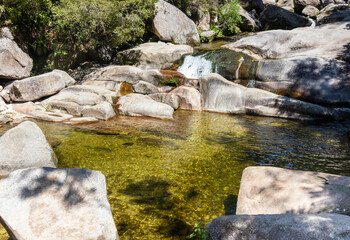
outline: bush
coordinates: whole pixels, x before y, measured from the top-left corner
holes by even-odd
[[[240,7],[238,3],[238,0],[231,0],[227,3],[220,9],[219,16],[220,27],[224,35],[231,35],[236,34],[240,32],[239,28],[236,26],[242,21],[241,17],[239,13],[240,9]]]

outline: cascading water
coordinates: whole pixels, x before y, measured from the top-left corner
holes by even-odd
[[[209,53],[205,53],[205,54],[197,56],[187,55],[184,59],[183,64],[179,67],[177,71],[183,74],[188,78],[192,78],[196,79],[207,74],[212,73],[212,65],[213,65],[211,61],[206,59],[205,56]]]

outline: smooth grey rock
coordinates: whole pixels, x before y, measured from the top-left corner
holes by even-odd
[[[33,66],[33,61],[28,54],[24,53],[13,40],[13,37],[11,33],[8,28],[1,28],[0,31],[0,78],[7,79],[19,79],[29,77]]]
[[[208,240],[243,240],[274,239],[295,240],[300,239],[316,240],[320,239],[325,240],[333,240],[350,239],[350,227],[348,223],[350,219],[349,216],[334,214],[311,214],[309,215],[280,214],[276,215],[233,215],[216,218],[207,225],[209,235]]]
[[[28,78],[21,80],[15,81],[8,87],[9,91],[9,96],[12,101],[19,102],[33,101],[48,96],[50,96],[58,92],[65,87],[74,84],[75,80],[69,76],[66,72],[59,70],[54,70],[54,71],[33,77]]]
[[[82,85],[98,86],[99,87],[107,89],[113,91],[119,91],[120,87],[122,83],[120,82],[111,81],[105,80],[88,80],[82,83]]]
[[[57,159],[55,154],[51,148],[40,128],[35,123],[28,121],[26,121],[11,129],[4,134],[0,139],[0,175],[5,175],[15,170],[30,167],[56,167]]]
[[[154,85],[150,83],[143,81],[139,81],[139,82],[133,85],[133,89],[135,93],[147,94],[158,93],[159,93],[159,88]]]
[[[0,214],[2,223],[7,229],[12,239],[30,240],[34,239],[39,240],[60,240],[64,239],[77,240],[85,239],[98,240],[115,240],[119,239],[113,218],[110,206],[107,199],[106,183],[104,175],[100,172],[86,169],[64,169],[42,168],[27,168],[29,169],[18,170],[12,173],[0,181]]]
[[[312,6],[318,8],[316,9],[321,9],[322,7],[322,1],[320,0],[294,0],[295,11],[296,10],[298,12],[302,12],[303,9],[308,6]]]
[[[97,118],[91,117],[79,117],[75,118],[72,118],[67,122],[64,123],[76,125],[85,124],[95,123],[99,121]]]
[[[158,0],[155,5],[156,11],[155,15],[152,21],[151,31],[158,36],[160,40],[172,42],[178,44],[188,44],[199,45],[200,41],[199,35],[195,24],[192,20],[185,15],[182,11],[178,9],[174,6],[162,0]]]
[[[154,100],[158,102],[164,103],[169,105],[170,106],[175,110],[179,108],[180,102],[180,97],[172,93],[156,93],[154,94],[147,95],[150,97]]]
[[[302,14],[306,16],[312,17],[316,17],[319,13],[319,11],[316,7],[309,5],[307,6],[302,10]]]
[[[133,84],[137,83],[139,81],[143,81],[151,83],[157,85],[162,78],[162,74],[157,70],[143,70],[137,67],[133,66],[125,66],[111,65],[100,69],[88,75],[83,81],[110,81],[119,83],[123,82],[127,82]]]
[[[350,85],[349,81],[350,73],[350,64],[343,61],[318,58],[299,57],[276,60],[267,60],[259,61],[257,70],[256,79],[268,83],[270,88],[265,84],[267,90],[281,94],[298,97],[307,101],[329,106],[350,107]]]
[[[350,204],[348,200],[350,193],[350,177],[341,176],[330,174],[306,171],[289,170],[275,167],[249,167],[244,170],[238,197],[237,208],[237,214],[278,214],[289,213],[300,214],[329,213],[334,213],[350,215]]]
[[[151,68],[160,69],[166,69],[171,68],[174,64],[179,62],[184,55],[189,54],[193,54],[194,50],[191,46],[187,45],[175,45],[171,43],[157,42],[150,42],[142,44],[130,49],[121,52],[117,54],[116,61],[118,64],[127,65],[134,65],[143,68],[147,69]]]
[[[249,11],[256,10],[257,13],[259,13],[263,11],[264,9],[264,5],[262,0],[239,0],[239,4],[246,10]]]
[[[263,0],[263,3],[265,7],[266,7],[271,4],[274,5],[276,5],[276,0]]]
[[[113,118],[116,115],[114,110],[112,106],[109,102],[105,102],[92,106],[87,106],[83,108],[81,113],[83,117],[91,117],[99,119],[106,120]]]
[[[324,58],[339,59],[350,61],[350,51],[347,51],[347,47],[349,46],[350,30],[347,22],[340,22],[338,23],[334,23],[326,24],[312,28],[299,28],[288,31],[286,30],[276,30],[257,33],[256,35],[243,38],[234,43],[224,45],[224,47],[237,51],[241,51],[258,59],[266,59],[287,58],[301,56],[316,57],[320,56]]]
[[[211,17],[209,11],[205,13],[204,13],[199,20],[198,26],[197,24],[199,30],[204,31],[208,31],[210,28],[210,23]]]
[[[295,12],[294,9],[294,0],[278,0],[276,5],[288,11],[293,13]]]
[[[215,39],[215,38],[217,34],[215,31],[205,31],[201,33],[200,36],[202,41],[206,42],[210,42]]]
[[[175,95],[179,97],[180,102],[179,103],[179,109],[192,110],[196,110],[198,111],[202,109],[201,104],[201,95],[199,91],[196,88],[187,86],[180,86],[171,91],[170,93]]]
[[[147,116],[156,118],[169,119],[173,119],[173,115],[174,109],[170,106],[166,104],[154,101],[151,97],[145,95],[133,93],[134,94],[129,94],[125,96],[120,97],[117,103],[119,114],[123,115],[132,116]]]
[[[331,120],[338,119],[342,117],[339,113],[332,109],[290,98],[281,96],[262,90],[254,88],[247,88],[241,85],[229,81],[217,74],[209,74],[200,78],[200,92],[202,96],[202,104],[203,110],[216,112],[236,114],[249,114],[265,116],[287,118],[301,120]]]
[[[260,16],[259,20],[263,26],[264,30],[279,29],[292,29],[300,27],[310,26],[311,25],[310,21],[306,18],[302,16],[298,15],[280,7],[273,5],[268,5],[264,11],[260,14]]]

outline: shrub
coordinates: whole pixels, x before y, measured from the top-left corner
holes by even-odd
[[[238,0],[231,0],[223,6],[220,10],[219,15],[220,28],[221,28],[224,35],[230,35],[235,34],[240,32],[239,28],[237,26],[242,20],[240,14],[239,15],[240,7],[238,3]]]

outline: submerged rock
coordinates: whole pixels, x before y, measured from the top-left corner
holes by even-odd
[[[179,44],[189,44],[198,45],[200,42],[199,35],[195,23],[189,18],[180,10],[174,6],[162,0],[158,0],[155,5],[156,11],[154,18],[152,20],[152,26],[151,31],[159,37],[159,39]]]
[[[110,206],[107,199],[106,183],[104,175],[100,172],[84,169],[64,169],[42,168],[30,168],[15,171],[0,181],[0,215],[2,222],[12,239],[33,240],[31,239],[44,240],[50,239],[55,240],[67,239],[76,240],[86,239],[97,240],[103,239],[108,240],[114,240],[119,239],[113,218]]]
[[[165,119],[173,119],[173,115],[174,109],[170,106],[166,104],[155,101],[150,97],[146,95],[139,94],[133,93],[134,94],[129,94],[125,96],[120,97],[117,103],[119,114],[129,116],[146,116]]]
[[[288,240],[297,239],[346,239],[350,238],[350,227],[348,223],[350,220],[349,216],[334,214],[303,214],[299,215],[293,214],[279,214],[277,215],[232,215],[216,218],[207,225],[209,235],[208,239],[211,240],[255,239],[284,239]]]
[[[33,61],[28,54],[24,53],[13,40],[13,36],[7,27],[0,29],[0,78],[7,79],[19,79],[29,77],[33,66]]]
[[[6,175],[15,170],[30,167],[56,167],[57,159],[55,154],[51,148],[40,128],[35,123],[28,121],[26,121],[11,129],[4,134],[0,139],[0,175]]]
[[[61,90],[67,86],[75,84],[75,80],[69,76],[66,72],[59,70],[54,70],[51,72],[47,73],[33,77],[28,78],[21,80],[16,81],[6,88],[9,92],[9,98],[13,101],[17,102],[21,102],[32,101],[40,99],[44,97],[53,95]]]
[[[337,120],[341,117],[339,113],[332,109],[290,98],[281,96],[262,90],[254,88],[247,88],[229,81],[217,74],[209,74],[200,78],[200,92],[202,96],[202,102],[203,110],[216,112],[238,114],[249,114],[293,119],[304,120]]]
[[[145,43],[119,53],[116,58],[116,63],[124,65],[133,65],[137,66],[141,68],[150,69],[154,68],[157,69],[166,69],[170,68],[180,61],[183,56],[187,54],[191,54],[195,51],[191,46],[187,45],[175,45],[170,43],[158,42],[148,42],[150,43]]]
[[[297,214],[334,213],[350,215],[350,204],[348,200],[350,196],[350,177],[340,176],[331,174],[303,171],[290,170],[273,167],[249,167],[244,170],[242,178],[241,185],[238,197],[237,210],[237,214],[274,214],[293,213]]]

